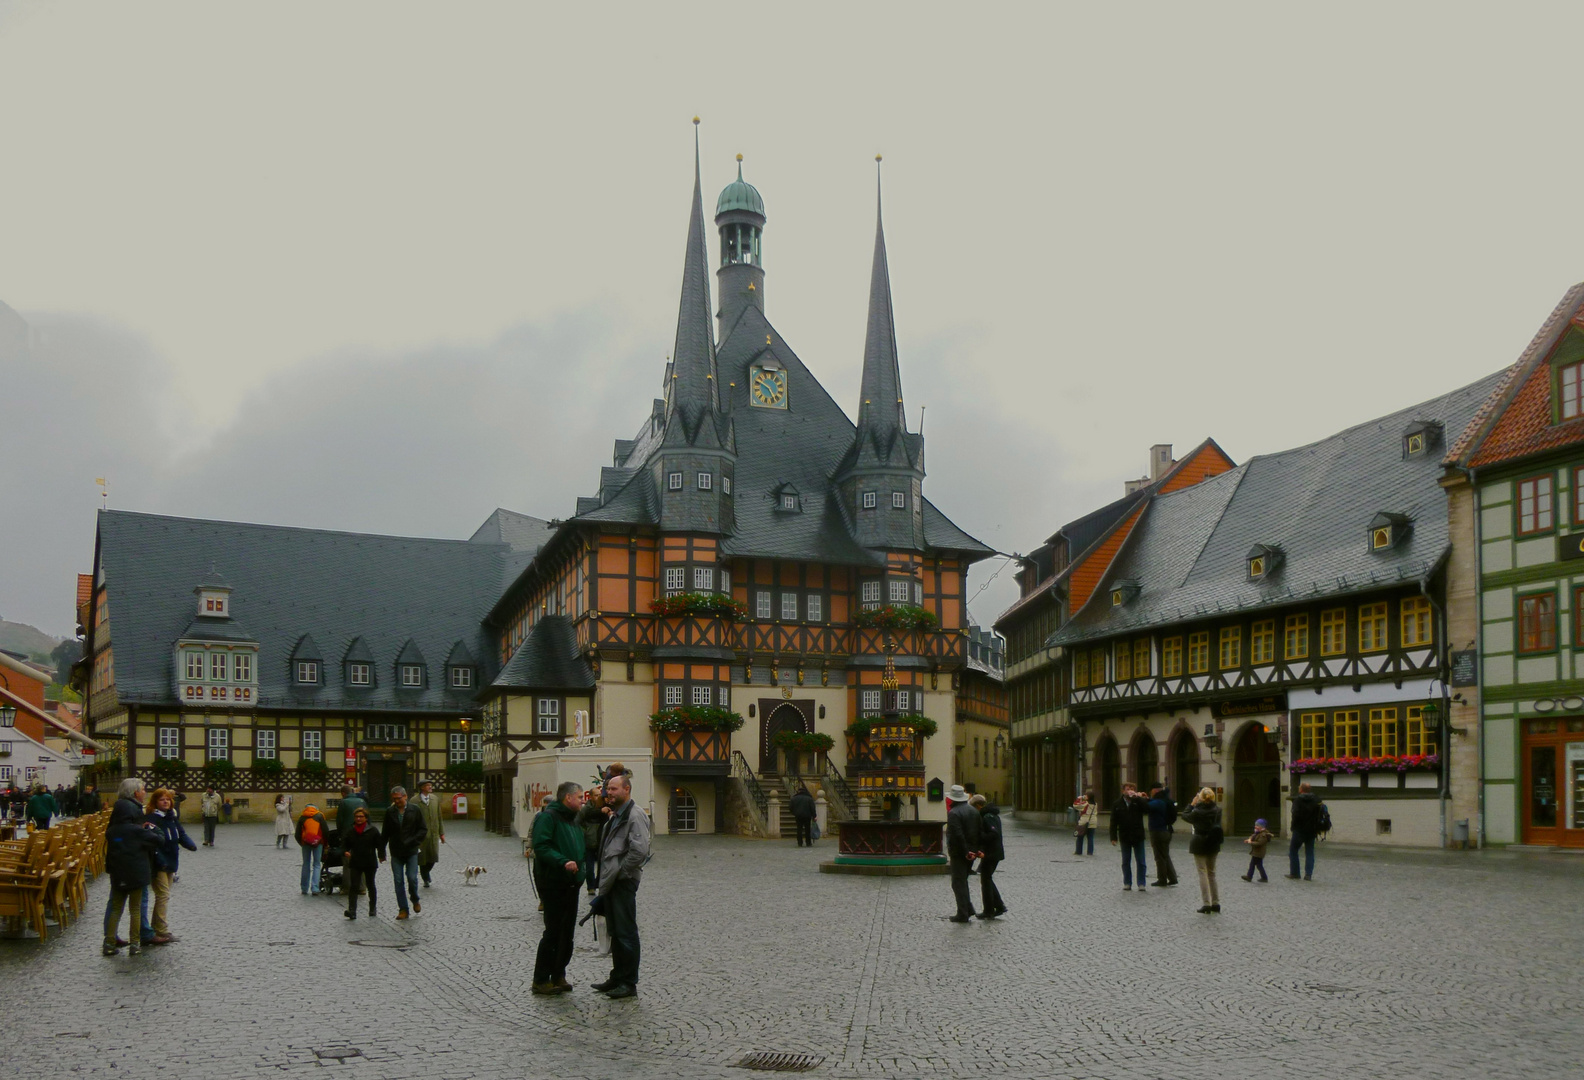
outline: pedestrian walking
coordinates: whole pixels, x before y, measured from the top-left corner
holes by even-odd
[[[140,800],[145,790],[142,781],[129,777],[123,784],[111,822],[106,831],[105,869],[110,879],[110,891],[104,923],[102,953],[106,956],[115,956],[120,945],[130,942],[129,954],[137,955],[145,941],[140,910],[134,909],[129,913],[129,937],[124,941],[116,935],[123,911],[132,899],[145,894],[152,877],[152,856],[160,843],[153,826],[145,820],[145,811]],[[150,934],[147,943],[153,943]]]
[[[1152,789],[1148,803],[1148,818],[1149,838],[1156,865],[1156,878],[1153,884],[1157,887],[1178,885],[1178,878],[1170,853],[1173,837],[1173,826],[1178,816],[1178,811],[1167,787],[1158,786]]]
[[[1085,842],[1087,838],[1087,855],[1094,855],[1094,839],[1098,818],[1098,807],[1091,792],[1078,798],[1073,805],[1078,814],[1075,830],[1076,847],[1075,855],[1085,855]]]
[[[1148,801],[1130,781],[1123,784],[1121,795],[1111,811],[1110,840],[1112,845],[1121,847],[1124,890],[1129,891],[1133,888],[1131,863],[1136,863],[1139,891],[1143,893],[1148,879],[1145,851],[1148,814]]]
[[[46,786],[41,781],[33,787],[31,796],[26,802],[26,814],[32,830],[48,830],[53,817],[59,812],[57,802]]]
[[[964,791],[964,800],[947,813],[946,840],[951,886],[957,908],[950,921],[965,924],[976,914],[973,908],[967,881],[971,862],[983,855],[981,844],[981,819],[979,811],[968,801]]]
[[[583,831],[577,824],[577,816],[583,805],[583,796],[579,784],[569,781],[558,785],[555,798],[534,820],[531,833],[534,856],[532,871],[542,905],[544,928],[537,952],[531,990],[535,995],[552,995],[573,990],[566,978],[567,965],[573,953],[573,943],[578,907],[578,887],[585,879],[583,864],[586,851]]]
[[[575,823],[583,830],[585,847],[585,882],[588,894],[592,896],[596,894],[598,860],[602,830],[606,819],[604,811],[605,801],[601,793],[601,786],[586,791],[583,805],[578,812]]]
[[[1289,849],[1290,868],[1287,877],[1294,880],[1299,879],[1299,848],[1304,848],[1305,859],[1302,877],[1306,880],[1312,880],[1315,861],[1315,844],[1318,833],[1329,830],[1329,815],[1320,799],[1313,793],[1309,783],[1301,782],[1293,803],[1291,837]]]
[[[813,841],[812,831],[816,815],[816,802],[804,784],[800,784],[798,790],[789,798],[789,808],[795,820],[797,846],[801,847],[805,846],[812,847]]]
[[[86,787],[79,799],[79,806],[78,810],[80,817],[100,812],[103,808],[102,798],[94,785],[90,783]]]
[[[976,794],[970,801],[970,805],[979,812],[982,855],[979,862],[978,870],[981,892],[981,909],[979,917],[983,919],[992,919],[1008,912],[993,879],[994,872],[1005,857],[1002,826],[998,807]]]
[[[426,831],[419,856],[419,870],[425,888],[431,887],[431,870],[438,863],[439,847],[445,840],[441,801],[434,791],[434,784],[427,780],[420,783],[417,804],[425,823]]]
[[[1266,819],[1258,819],[1255,824],[1255,829],[1252,835],[1244,841],[1250,848],[1251,859],[1248,871],[1242,878],[1246,882],[1252,881],[1253,875],[1258,872],[1261,883],[1268,883],[1264,862],[1268,845],[1274,834],[1269,829]]]
[[[300,886],[302,895],[315,895],[319,894],[323,852],[328,839],[328,823],[316,805],[308,804],[298,819],[295,830],[295,838],[301,850],[301,865]]]
[[[203,820],[204,836],[203,846],[214,848],[215,832],[219,819],[222,802],[221,796],[211,784],[206,789],[200,803],[201,815]]]
[[[1190,841],[1190,852],[1194,859],[1201,889],[1202,903],[1199,913],[1220,913],[1216,876],[1216,860],[1224,839],[1221,808],[1216,801],[1215,790],[1206,787],[1201,789],[1182,817],[1194,829]]]
[[[638,982],[641,947],[636,920],[636,896],[644,867],[651,854],[651,826],[647,815],[632,799],[630,774],[622,773],[610,777],[605,783],[609,815],[602,837],[600,852],[598,893],[590,908],[605,917],[611,940],[612,969],[608,978],[592,987],[612,998],[633,997]]]
[[[153,935],[150,944],[165,945],[179,940],[171,933],[168,922],[168,908],[172,888],[179,871],[179,857],[181,848],[196,852],[197,844],[192,841],[181,824],[175,805],[175,792],[161,787],[155,791],[146,805],[146,820],[153,826],[159,843],[154,851],[151,884],[154,896],[151,924]]]
[[[409,802],[405,787],[397,786],[391,789],[391,803],[385,814],[383,832],[393,874],[398,911],[396,920],[409,919],[409,892],[412,913],[421,913],[421,904],[418,897],[419,879],[418,865],[426,829],[422,812]]]
[[[274,818],[276,845],[279,850],[286,850],[288,841],[294,834],[294,828],[292,820],[292,800],[286,793],[278,793],[274,805],[275,820]]]
[[[387,861],[386,844],[383,834],[370,824],[367,810],[359,805],[354,811],[345,829],[338,832],[343,859],[343,872],[346,876],[345,889],[348,901],[345,917],[354,921],[357,917],[357,899],[360,889],[366,888],[368,897],[368,915],[372,918],[376,916],[377,890],[375,880],[379,864]]]

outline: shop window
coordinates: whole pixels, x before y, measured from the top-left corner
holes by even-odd
[[[1284,655],[1287,660],[1303,659],[1308,657],[1309,649],[1309,618],[1307,614],[1286,616],[1284,627]]]

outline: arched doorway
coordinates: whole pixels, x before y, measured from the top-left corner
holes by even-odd
[[[1141,729],[1135,737],[1130,751],[1133,778],[1139,789],[1147,793],[1160,783],[1159,754],[1157,746],[1147,730]]]
[[[1179,728],[1170,741],[1171,781],[1170,787],[1174,799],[1180,807],[1186,807],[1200,788],[1200,751],[1198,740],[1187,728]]]
[[[673,833],[691,833],[697,831],[697,801],[690,791],[681,787],[676,787],[672,790],[669,808],[669,831]]]
[[[1247,725],[1237,740],[1233,757],[1233,832],[1246,835],[1252,832],[1256,820],[1263,818],[1273,833],[1280,833],[1281,817],[1280,778],[1280,756],[1278,748],[1270,741],[1262,724],[1255,722]]]
[[[800,709],[789,703],[783,703],[770,712],[762,721],[760,773],[770,775],[780,775],[776,749],[772,741],[775,734],[781,731],[806,732],[810,730],[807,719]]]
[[[1119,749],[1114,738],[1108,732],[1102,734],[1096,746],[1095,755],[1096,782],[1099,803],[1102,809],[1108,809],[1117,802],[1120,797],[1121,770]]]

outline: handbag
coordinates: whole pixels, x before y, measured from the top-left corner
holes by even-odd
[[[811,824],[811,839],[816,840],[820,839],[821,835],[821,831],[817,821],[816,821]]]

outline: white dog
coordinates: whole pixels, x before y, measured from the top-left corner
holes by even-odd
[[[464,875],[464,885],[475,885],[478,883],[476,879],[481,875],[488,872],[486,867],[470,865],[455,872]]]

